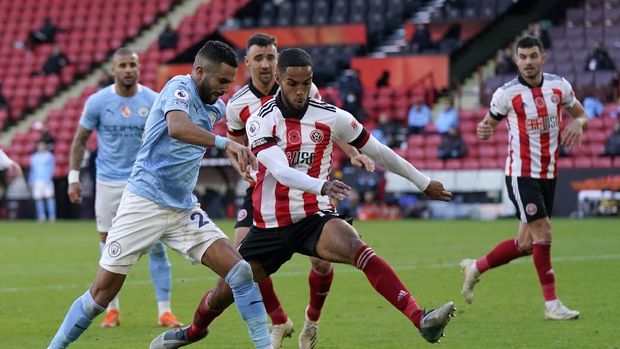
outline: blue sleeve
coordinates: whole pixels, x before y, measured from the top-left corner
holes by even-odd
[[[189,88],[182,83],[178,82],[171,82],[167,84],[161,92],[161,97],[162,109],[165,116],[169,111],[178,110],[182,111],[190,115],[190,110],[189,110],[191,94],[190,93]]]
[[[217,117],[216,122],[222,119],[226,114],[226,107],[224,103],[221,99],[217,99],[219,100],[216,102],[218,109],[218,113]]]
[[[84,107],[82,114],[80,118],[79,125],[89,130],[96,129],[99,123],[100,114],[101,110],[94,96],[96,95],[91,95],[87,100]]]

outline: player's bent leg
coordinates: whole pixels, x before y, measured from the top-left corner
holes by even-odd
[[[463,279],[461,294],[466,302],[470,304],[474,301],[474,287],[479,282],[481,274],[493,268],[495,268],[510,262],[512,260],[527,255],[531,254],[531,238],[525,224],[521,224],[517,239],[508,239],[501,242],[485,255],[476,260],[472,259],[463,259],[460,264],[461,272]]]
[[[242,259],[238,252],[230,245],[226,239],[219,239],[212,244],[205,252],[202,259],[203,264],[208,266],[221,276],[222,276],[232,291],[235,303],[241,316],[246,323],[250,336],[255,344],[256,348],[271,348],[271,342],[268,329],[267,315],[258,286],[254,281],[254,277],[251,265]],[[213,292],[212,297],[216,309],[225,309],[232,301],[226,293]]]
[[[272,344],[274,348],[280,348],[282,341],[285,337],[290,337],[294,329],[294,324],[288,317],[281,304],[275,292],[272,280],[270,277],[264,277],[258,284],[267,313],[272,322],[271,331]],[[239,221],[234,231],[235,242],[235,246],[239,246],[249,231],[249,226],[239,226]]]
[[[178,321],[172,312],[170,303],[171,297],[171,289],[172,281],[171,268],[165,246],[161,241],[157,241],[149,253],[149,258],[150,274],[155,290],[158,307],[158,324],[163,327],[176,328],[181,327],[183,324]]]
[[[318,340],[319,320],[323,306],[332,283],[334,273],[331,263],[315,257],[310,257],[312,265],[309,275],[310,297],[310,301],[305,311],[305,319],[303,328],[298,339],[299,349],[310,349],[315,347]]]
[[[101,268],[91,288],[75,301],[69,309],[59,329],[53,338],[48,348],[51,349],[58,349],[65,348],[72,342],[76,341],[79,337],[90,325],[93,321],[95,317],[104,311],[108,304],[120,290],[126,275],[113,273]]]
[[[437,309],[426,313],[418,306],[414,298],[388,263],[377,255],[372,248],[363,242],[354,228],[341,219],[332,219],[325,224],[316,246],[316,253],[323,259],[335,262],[342,262],[351,264],[362,270],[375,290],[411,321],[425,339],[430,342],[434,342],[438,340],[453,313],[454,307],[452,301]],[[423,321],[426,316],[427,321]]]

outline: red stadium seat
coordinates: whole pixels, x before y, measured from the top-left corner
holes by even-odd
[[[593,163],[592,158],[583,156],[579,156],[575,158],[574,162],[574,166],[577,168],[589,168],[593,167]]]

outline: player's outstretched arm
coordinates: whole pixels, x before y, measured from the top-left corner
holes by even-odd
[[[422,191],[434,200],[449,201],[452,197],[452,193],[445,190],[442,183],[429,178],[408,162],[393,151],[393,150],[379,142],[377,139],[370,135],[369,139],[360,150],[369,156],[378,163],[384,166],[390,171],[399,175],[409,180],[413,183]]]
[[[88,139],[92,131],[80,125],[79,125],[76,131],[72,144],[70,158],[70,170],[68,176],[68,187],[67,191],[70,201],[75,204],[78,204],[82,202],[82,187],[79,181],[79,171],[84,157],[84,153]]]
[[[565,107],[572,119],[572,120],[564,129],[562,133],[562,145],[570,148],[581,144],[583,132],[587,125],[588,119],[582,104],[577,100],[572,107]]]
[[[333,140],[338,146],[340,148],[344,151],[351,160],[351,164],[354,166],[365,169],[368,172],[374,172],[375,168],[375,165],[372,159],[371,159],[365,155],[361,154],[356,148],[341,140]]]
[[[490,138],[494,133],[496,128],[499,123],[500,122],[491,117],[490,113],[487,112],[484,118],[478,123],[477,127],[476,132],[478,136],[481,140],[486,140]]]

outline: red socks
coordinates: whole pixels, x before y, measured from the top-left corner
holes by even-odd
[[[187,333],[188,339],[193,342],[197,341],[201,339],[206,335],[209,324],[218,316],[223,312],[221,311],[214,311],[209,308],[207,302],[211,291],[208,291],[203,297],[200,302],[194,316],[193,322]]]
[[[533,244],[533,260],[539,279],[542,289],[545,301],[556,300],[555,283],[554,272],[552,268],[550,255],[551,243],[550,241],[535,241]]]
[[[363,271],[371,284],[375,289],[379,293],[395,307],[411,320],[415,326],[419,329],[421,319],[423,312],[419,307],[413,297],[402,283],[388,263],[375,254],[371,247],[367,246],[363,246],[357,253],[355,259],[355,266]]]
[[[258,283],[266,310],[268,314],[272,321],[272,324],[282,324],[286,322],[288,318],[279,301],[276,295],[273,286],[271,277],[266,277]]]
[[[320,274],[313,269],[312,268],[309,274],[310,296],[310,302],[307,311],[308,318],[313,321],[318,321],[321,313],[321,311],[333,280],[334,272],[332,267],[326,275]]]
[[[509,239],[500,243],[491,250],[487,255],[480,258],[476,261],[476,268],[481,274],[487,270],[507,263],[516,258],[523,256],[524,254],[518,247],[517,239]]]

